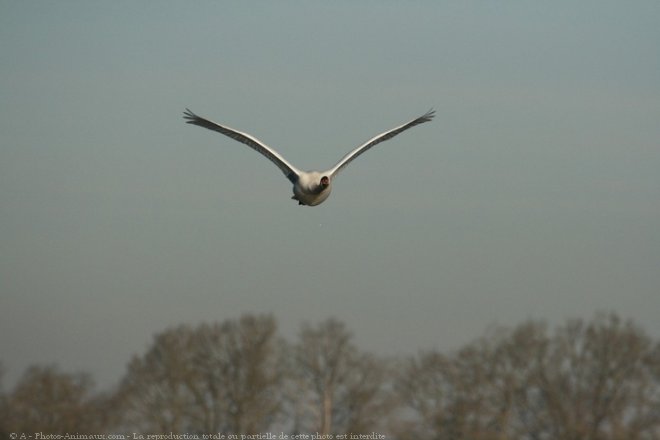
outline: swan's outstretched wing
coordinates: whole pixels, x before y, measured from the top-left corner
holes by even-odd
[[[377,144],[387,140],[412,127],[432,120],[436,112],[432,109],[423,115],[409,122],[380,134],[374,137],[347,154],[328,172],[333,176],[335,175],[353,160]]]
[[[218,132],[246,145],[260,153],[277,165],[291,182],[295,183],[300,175],[300,171],[283,158],[279,153],[254,137],[246,133],[216,123],[201,117],[186,109],[183,116],[187,123],[200,126]]]

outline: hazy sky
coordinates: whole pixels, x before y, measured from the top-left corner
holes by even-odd
[[[598,311],[615,311],[660,338],[660,1],[459,2],[300,2],[160,2],[104,1],[21,2],[0,0],[0,359],[7,370],[7,386],[31,363],[56,363],[66,371],[88,370],[103,388],[118,381],[131,355],[144,353],[155,334],[171,325],[238,318],[242,313],[274,313],[284,336],[294,339],[301,323],[337,317],[353,331],[359,347],[381,354],[413,354],[422,349],[453,349],[483,334],[489,324],[515,325],[531,317],[558,324],[571,317],[591,318]],[[436,108],[437,118],[376,147],[347,167],[335,182],[331,197],[321,207],[301,207],[291,200],[291,185],[275,166],[245,146],[215,133],[183,123],[183,108],[250,133],[279,150],[293,164],[303,169],[328,168],[349,150],[374,135]]]

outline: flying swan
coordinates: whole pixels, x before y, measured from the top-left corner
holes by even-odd
[[[279,153],[251,135],[211,121],[195,114],[187,108],[183,115],[187,123],[200,126],[218,132],[246,145],[260,153],[273,162],[293,184],[293,199],[298,201],[299,205],[315,206],[326,200],[330,194],[333,180],[338,173],[352,161],[371,148],[381,142],[388,140],[402,132],[417,125],[431,121],[435,113],[432,109],[423,115],[404,124],[384,132],[372,138],[345,155],[331,168],[325,172],[311,171],[302,171],[295,167],[282,157]]]

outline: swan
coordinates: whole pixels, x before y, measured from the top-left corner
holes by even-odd
[[[323,172],[315,171],[302,171],[291,164],[275,150],[251,135],[214,122],[199,116],[186,108],[184,115],[185,122],[218,132],[246,145],[262,154],[276,165],[293,184],[293,199],[297,201],[299,205],[315,206],[320,204],[327,199],[330,194],[333,181],[337,174],[352,161],[371,148],[381,142],[388,140],[402,132],[417,125],[431,121],[436,112],[432,109],[423,115],[406,123],[391,129],[375,136],[346,154],[331,168]]]

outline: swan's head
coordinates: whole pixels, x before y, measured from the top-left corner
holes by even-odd
[[[326,188],[330,185],[330,180],[328,176],[323,176],[322,178],[321,176],[320,184],[321,188],[325,189]]]

